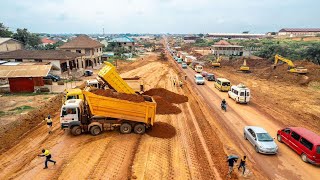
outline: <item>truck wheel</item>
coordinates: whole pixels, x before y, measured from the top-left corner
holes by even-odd
[[[76,136],[81,134],[81,127],[79,126],[73,126],[71,130],[71,133]]]
[[[101,130],[99,126],[94,126],[90,128],[90,131],[93,136],[95,136],[101,133]]]
[[[127,134],[131,133],[132,129],[132,126],[128,123],[122,123],[120,127],[120,132],[123,134]]]
[[[142,124],[136,124],[134,127],[134,132],[137,134],[144,134],[146,129],[144,125]]]

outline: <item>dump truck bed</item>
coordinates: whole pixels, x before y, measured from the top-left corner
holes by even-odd
[[[121,119],[133,121],[140,122],[144,123],[148,125],[153,125],[155,119],[156,109],[156,104],[152,97],[148,97],[151,102],[147,101],[138,103],[119,99],[101,96],[91,93],[92,92],[83,91],[83,93],[89,106],[92,115],[97,116],[101,116]]]
[[[104,82],[108,84],[109,87],[117,91],[117,92],[131,94],[135,94],[135,92],[120,76],[116,71],[115,67],[110,63],[109,62],[105,62],[106,65],[99,71],[98,75]]]

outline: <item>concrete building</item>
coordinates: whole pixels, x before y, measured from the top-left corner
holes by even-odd
[[[200,37],[196,36],[187,36],[183,37],[184,44],[185,43],[195,43],[197,39],[200,39]]]
[[[120,37],[112,39],[113,40],[108,41],[108,43],[115,43],[115,47],[121,48],[125,48],[132,52],[133,51],[135,50],[135,41],[131,38],[124,36],[125,37]]]
[[[221,55],[234,56],[243,56],[244,47],[243,46],[233,45],[228,42],[224,40],[220,40],[220,41],[211,46],[212,54],[219,56]]]
[[[208,33],[208,36],[207,34],[206,38],[211,39],[221,39],[219,38],[226,39],[258,39],[262,38],[266,36],[265,34],[249,34],[233,33]]]
[[[22,43],[22,42],[19,41],[11,38],[0,38],[0,53],[3,52],[13,51],[16,50],[23,49],[24,47]]]
[[[84,61],[83,66],[81,63],[81,68],[93,67],[98,65],[98,63],[101,63],[102,49],[104,45],[97,41],[92,39],[89,37],[85,35],[81,35],[72,39],[72,40],[66,43],[59,47],[60,50],[66,51],[84,54],[82,57]]]
[[[320,28],[284,28],[280,30],[279,29],[278,36],[287,36],[291,37],[300,36],[314,36],[318,34],[320,34]]]
[[[0,60],[4,60],[10,62],[41,62],[50,64],[53,67],[51,71],[52,74],[61,75],[62,73],[82,68],[84,68],[84,61],[82,57],[85,54],[81,54],[76,52],[71,52],[59,50],[15,50],[17,51],[12,51],[0,54]]]

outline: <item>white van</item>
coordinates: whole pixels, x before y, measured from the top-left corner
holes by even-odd
[[[99,84],[98,80],[94,79],[92,80],[86,80],[86,85],[87,87],[91,87],[100,88],[100,84]]]
[[[235,85],[231,86],[230,92],[229,90],[228,93],[229,98],[235,99],[234,100],[238,103],[248,103],[250,100],[251,92],[250,94],[250,89],[245,86],[246,85],[240,84],[236,86]]]
[[[203,71],[203,67],[201,65],[197,65],[195,66],[195,70],[197,73],[201,73]]]
[[[200,74],[195,74],[194,78],[195,82],[198,86],[200,84],[204,85],[205,83],[205,81],[202,75]]]

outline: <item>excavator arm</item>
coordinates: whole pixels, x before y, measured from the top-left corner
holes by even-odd
[[[292,61],[277,54],[275,56],[275,60],[274,65],[276,66],[279,60],[280,60],[288,64],[289,67],[294,68],[295,66]]]

